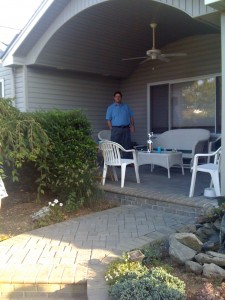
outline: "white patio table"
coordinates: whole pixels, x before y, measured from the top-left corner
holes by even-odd
[[[156,151],[150,152],[144,151],[140,151],[136,150],[137,154],[138,165],[141,166],[141,165],[150,164],[152,165],[151,170],[152,172],[154,168],[154,165],[158,165],[167,169],[168,171],[168,178],[171,178],[170,173],[170,167],[177,165],[181,167],[182,173],[184,176],[184,169],[183,165],[182,152],[168,151],[162,151],[159,153]]]

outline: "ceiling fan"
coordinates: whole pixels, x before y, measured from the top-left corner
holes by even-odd
[[[185,56],[188,54],[184,53],[170,53],[166,54],[162,53],[160,49],[156,49],[155,46],[155,30],[157,26],[157,24],[155,23],[151,23],[150,26],[152,28],[153,34],[153,42],[152,49],[147,50],[146,52],[146,56],[141,57],[137,57],[127,58],[122,59],[122,61],[133,60],[140,59],[144,59],[141,63],[141,64],[146,62],[150,60],[154,60],[158,59],[162,61],[168,62],[171,60],[167,58],[170,57],[181,56]]]

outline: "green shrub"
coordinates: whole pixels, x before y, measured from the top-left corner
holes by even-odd
[[[105,276],[106,280],[111,286],[109,292],[112,300],[134,299],[141,300],[182,300],[186,299],[185,292],[185,283],[178,278],[170,274],[166,269],[161,267],[157,267],[150,269],[143,265],[139,262],[133,262],[129,260],[127,255],[125,253],[122,258],[114,261],[109,265]],[[147,247],[146,249],[148,249],[150,253],[154,247]]]
[[[158,280],[162,283],[166,284],[166,286],[174,290],[176,290],[182,293],[184,292],[185,288],[185,284],[183,281],[176,277],[168,273],[169,272],[162,267],[156,267],[151,270],[151,276]]]
[[[122,259],[118,259],[114,261],[109,265],[107,270],[106,273],[105,278],[108,283],[108,284],[112,285],[119,281],[123,278],[126,277],[126,278],[130,277],[131,278],[136,277],[134,278],[139,277],[147,273],[148,273],[148,269],[139,262],[130,261],[125,254]]]
[[[182,292],[177,289],[173,289],[172,287],[168,286],[164,283],[162,283],[158,280],[151,276],[145,276],[141,278],[135,278],[121,281],[116,283],[110,288],[110,292],[111,300],[140,300],[183,300],[187,298],[182,290]]]
[[[99,194],[97,172],[97,147],[91,136],[91,127],[90,123],[82,112],[77,110],[69,111],[62,111],[56,110],[45,112],[24,113],[15,108],[12,103],[12,99],[1,99],[0,104],[0,165],[4,166],[0,170],[0,175],[4,175],[4,170],[7,170],[6,174],[14,182],[19,180],[20,175],[29,187],[29,181],[32,186],[36,181],[37,187],[37,198],[47,191],[60,198],[64,202],[66,210],[73,210],[92,203]],[[27,177],[27,181],[23,178]]]
[[[58,197],[63,200],[66,205],[67,210],[74,210],[90,203],[94,199],[98,189],[97,178],[96,174],[97,170],[97,166],[96,162],[97,158],[97,148],[95,143],[91,136],[91,126],[85,115],[80,110],[66,111],[53,110],[48,112],[38,112],[31,114],[41,125],[47,133],[50,140],[49,154],[46,160],[47,169],[46,180],[46,187],[50,189]]]

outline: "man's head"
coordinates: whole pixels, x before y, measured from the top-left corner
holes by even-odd
[[[120,91],[116,91],[114,94],[114,99],[115,103],[121,104],[120,103],[122,102],[122,93]]]

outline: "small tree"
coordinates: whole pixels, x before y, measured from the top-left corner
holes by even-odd
[[[29,114],[21,112],[13,106],[13,99],[0,99],[0,162],[3,168],[0,173],[4,176],[4,168],[8,166],[11,171],[11,178],[14,182],[19,180],[18,170],[27,162],[33,162],[34,164],[38,162],[37,168],[39,172],[38,181],[38,197],[42,191],[42,184],[46,175],[46,158],[48,154],[49,142],[48,136],[40,124]]]

